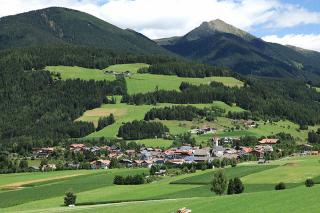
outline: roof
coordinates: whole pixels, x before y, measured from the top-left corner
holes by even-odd
[[[209,155],[210,154],[208,150],[206,149],[198,149],[194,151],[194,156],[198,156],[201,155],[199,156],[205,155]]]
[[[83,144],[71,144],[70,147],[75,148],[82,148],[87,147]]]
[[[225,151],[225,148],[221,146],[214,146],[213,149],[214,152],[223,151]]]
[[[259,143],[264,144],[277,144],[279,140],[280,139],[274,139],[267,138],[260,140]]]
[[[110,164],[110,160],[96,160],[98,161],[93,161],[89,163],[92,164],[97,164],[95,163],[99,162],[103,164],[108,165]]]

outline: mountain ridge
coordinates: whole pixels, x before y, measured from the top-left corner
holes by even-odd
[[[35,46],[46,44],[59,43],[107,48],[112,50],[128,52],[134,52],[150,54],[172,54],[160,47],[153,41],[139,33],[128,30],[124,30],[84,12],[66,8],[58,7],[51,7],[32,11],[15,15],[0,18],[0,49]]]
[[[272,77],[280,77],[299,78],[311,81],[315,80],[320,82],[320,53],[314,51],[304,50],[300,48],[295,48],[267,42],[220,20],[215,20],[210,22],[204,22],[198,27],[187,33],[183,36],[172,39],[163,38],[155,41],[160,45],[172,52],[181,56],[204,63],[220,66],[229,67],[234,71],[246,75],[251,74],[259,76]]]

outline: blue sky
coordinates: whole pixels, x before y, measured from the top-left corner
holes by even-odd
[[[189,31],[200,25],[204,21],[209,21],[219,18],[230,24],[247,31],[267,41],[298,46],[304,48],[320,51],[320,0],[27,0],[0,0],[0,17],[52,6],[68,7],[89,13],[122,28],[130,28],[140,32],[151,38],[159,38],[184,35]]]

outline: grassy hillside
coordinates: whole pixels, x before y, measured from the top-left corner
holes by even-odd
[[[319,181],[320,174],[318,157],[303,157],[301,158],[288,158],[272,162],[271,165],[263,165],[259,166],[254,163],[245,163],[234,168],[226,168],[226,173],[229,178],[236,176],[241,177],[245,187],[245,193],[238,195],[215,196],[210,190],[210,181],[215,170],[199,171],[195,173],[173,177],[166,177],[159,181],[149,184],[125,186],[118,186],[111,183],[114,174],[126,174],[134,172],[143,172],[143,170],[109,170],[78,177],[70,177],[66,180],[35,184],[31,187],[12,191],[4,191],[0,193],[1,200],[7,202],[1,202],[1,206],[5,212],[11,212],[32,210],[32,212],[55,211],[59,212],[63,211],[96,212],[140,212],[146,209],[153,209],[152,212],[172,212],[182,207],[191,208],[193,212],[202,212],[209,209],[226,212],[237,212],[245,210],[249,212],[284,212],[301,210],[300,204],[305,212],[315,212],[320,206],[316,199],[319,195],[319,185],[309,189],[304,186],[304,180],[309,177]],[[66,189],[74,189],[77,194],[77,201],[78,207],[72,208],[61,207],[63,200],[63,194]],[[274,191],[274,185],[280,181],[284,181],[289,189],[282,191]],[[120,201],[129,201],[127,203],[107,204]],[[36,199],[30,200],[26,194],[32,195]],[[99,204],[95,205],[81,206],[81,204]],[[73,188],[77,184],[77,188]]]
[[[146,74],[140,74],[136,73],[138,69],[149,65],[139,63],[137,64],[132,64],[114,65],[107,68],[104,70],[120,72],[129,71],[134,74],[130,77],[126,77],[127,86],[129,94],[142,93],[150,92],[154,91],[158,87],[159,89],[170,90],[179,90],[179,87],[182,82],[188,82],[197,85],[204,84],[208,84],[212,81],[220,82],[226,85],[226,86],[235,87],[235,86],[239,87],[244,86],[242,82],[232,77],[218,77],[196,78],[188,78],[173,76],[162,75]],[[61,73],[62,79],[75,79],[79,78],[85,80],[113,80],[114,76],[110,74],[105,74],[103,70],[89,69],[77,67],[57,66],[49,66],[45,69],[51,72],[57,72]]]
[[[131,30],[124,30],[95,17],[86,13],[65,8],[52,7],[44,9],[33,11],[12,16],[2,17],[0,23],[0,49],[16,47],[24,47],[37,46],[60,43],[87,46],[106,48],[114,51],[118,51],[140,53],[150,54],[173,55],[146,37],[138,33]]]

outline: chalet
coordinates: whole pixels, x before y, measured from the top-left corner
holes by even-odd
[[[206,162],[211,161],[211,157],[209,149],[198,149],[194,151],[194,161],[197,162]]]
[[[108,160],[98,160],[90,162],[90,165],[92,169],[108,169],[110,165],[110,161]]]
[[[279,141],[279,139],[272,139],[266,138],[261,140],[260,139],[259,143],[262,144],[274,145],[278,143]]]

